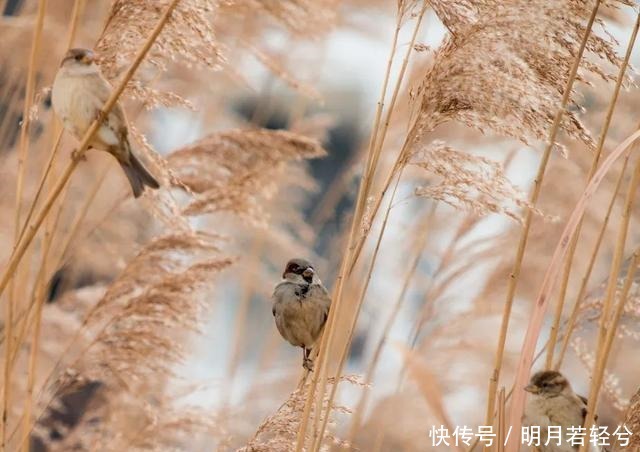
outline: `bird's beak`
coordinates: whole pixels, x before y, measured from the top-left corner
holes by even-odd
[[[88,65],[94,62],[95,60],[95,56],[92,52],[88,52],[86,53],[85,53],[82,59],[82,62]]]
[[[302,276],[305,278],[312,278],[314,274],[314,272],[313,268],[309,267],[307,269],[306,268],[302,274]]]
[[[537,394],[541,391],[540,390],[536,385],[530,384],[523,389],[526,391],[533,394]]]

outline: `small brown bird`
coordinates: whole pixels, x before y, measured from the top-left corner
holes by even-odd
[[[303,367],[309,371],[313,371],[313,363],[310,357],[311,348],[319,337],[327,319],[331,302],[328,292],[318,277],[312,265],[307,260],[296,258],[288,262],[283,273],[283,281],[276,285],[273,295],[273,313],[276,325],[283,338],[293,345],[303,349]]]
[[[583,426],[587,410],[587,400],[583,397],[575,394],[568,381],[560,372],[550,370],[535,372],[525,390],[531,394],[525,409],[525,421],[528,426],[541,426],[541,444],[538,446],[541,452],[576,452],[579,448],[578,439],[569,434],[570,426],[576,431]],[[557,439],[548,440],[549,444],[545,445],[549,437],[549,426],[559,426],[562,438],[560,446]],[[600,447],[590,443],[590,436],[588,431],[583,433],[582,437],[585,444],[589,444],[592,452],[601,451]]]
[[[69,50],[62,61],[55,78],[52,90],[52,104],[56,114],[60,117],[65,128],[78,139],[81,139],[93,121],[99,118],[101,109],[111,95],[112,87],[102,75],[95,61],[95,55],[91,50],[78,48]],[[128,138],[128,131],[126,117],[120,104],[116,103],[97,130],[88,147],[107,151],[117,159],[130,183],[135,197],[140,197],[146,185],[156,190],[160,185],[133,153]]]

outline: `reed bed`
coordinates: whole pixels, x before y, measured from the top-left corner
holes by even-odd
[[[611,443],[612,450],[638,450],[640,434],[637,349],[640,338],[639,251],[637,190],[640,179],[636,38],[640,24],[640,7],[632,0],[400,0],[393,2],[346,0],[0,0],[0,186],[1,194],[0,301],[2,368],[0,451],[325,451],[522,450],[520,434],[528,379],[535,370],[559,369],[588,400],[584,426],[627,427],[632,434],[629,444]],[[105,116],[119,102],[127,113],[133,148],[162,184],[135,200],[109,154],[87,149],[101,122],[98,116],[80,141],[65,131],[51,108],[51,86],[63,55],[72,47],[94,48],[101,71],[114,88],[101,113]],[[300,256],[312,261],[333,298],[328,319],[314,350],[314,372],[300,368],[298,352],[281,341],[272,321],[270,295],[288,258]],[[344,43],[362,42],[384,51],[362,77],[375,81],[375,88],[339,80],[357,69],[337,64]],[[453,432],[464,425],[473,431],[492,427],[496,440],[491,446],[473,435],[468,442],[453,444]],[[435,428],[448,429],[450,444],[432,442]]]

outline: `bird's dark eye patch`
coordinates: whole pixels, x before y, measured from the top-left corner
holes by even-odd
[[[76,56],[75,54],[75,60],[79,61],[82,60],[83,56],[81,54],[77,54]]]

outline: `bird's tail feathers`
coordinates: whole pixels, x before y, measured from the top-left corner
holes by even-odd
[[[135,198],[137,198],[143,193],[145,185],[153,189],[158,189],[160,186],[158,182],[153,175],[149,172],[138,158],[131,152],[129,152],[130,157],[129,162],[120,162],[123,170],[131,186]]]

